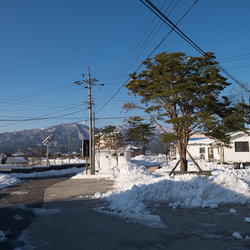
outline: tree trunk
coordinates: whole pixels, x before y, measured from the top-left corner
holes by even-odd
[[[183,157],[181,159],[180,171],[182,172],[186,172],[188,168],[187,160]]]
[[[142,155],[145,155],[145,149],[146,151],[145,143],[143,141],[142,148]]]
[[[182,140],[178,140],[178,144],[180,159],[180,171],[182,172],[186,172],[188,169],[188,164],[186,158],[186,147],[183,142]]]
[[[224,164],[224,148],[222,144],[220,147],[220,158],[221,164]]]

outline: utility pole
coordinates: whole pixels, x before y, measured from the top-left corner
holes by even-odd
[[[93,83],[99,81],[95,79],[96,78],[91,79],[90,70],[88,67],[88,80],[76,81],[75,83],[78,85],[85,83],[89,84],[88,85],[88,99],[89,117],[89,160],[91,164],[91,175],[95,175],[95,157],[93,154],[93,150],[95,146],[93,142],[92,122],[92,104],[91,87],[98,84]],[[98,85],[102,86],[105,84],[99,84]],[[82,76],[83,76],[84,79],[84,73]]]
[[[89,155],[91,171],[91,175],[93,175],[95,174],[94,163],[93,165],[94,160],[92,154],[93,150],[92,139],[93,138],[92,135],[92,105],[91,88],[92,84],[90,76],[90,70],[88,67],[88,99],[89,107],[88,105],[89,111]]]
[[[93,115],[93,134],[92,132],[93,136],[92,139],[93,137],[93,149],[92,153],[93,157],[92,156],[93,160],[92,164],[91,167],[92,165],[91,170],[92,168],[95,169],[95,112]]]
[[[70,165],[70,136],[69,138],[69,147],[68,151],[69,149],[68,154],[68,162]]]

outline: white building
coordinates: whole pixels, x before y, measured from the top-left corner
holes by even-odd
[[[241,132],[236,132],[231,134],[230,143],[230,147],[224,147],[224,161],[227,162],[250,162],[250,153],[249,148],[250,140],[250,136],[240,131]]]
[[[210,138],[199,132],[196,132],[190,137],[187,149],[193,158],[198,158],[203,159],[209,161],[220,160],[221,149],[219,145],[217,144],[215,140]]]
[[[250,163],[250,147],[249,149],[250,141],[250,135],[246,134],[242,131],[231,133],[230,143],[229,147],[220,146],[220,142],[210,138],[201,133],[197,132],[190,138],[187,149],[191,155],[195,158],[199,158],[207,160],[216,160],[230,163],[231,162],[241,162],[246,163],[246,162]]]
[[[133,153],[133,149],[129,148],[131,147],[129,146],[125,148],[115,149],[117,150],[109,149],[99,149],[101,150],[96,149],[95,152],[95,162],[96,169],[101,168],[113,166],[115,166],[124,162],[126,162],[130,160],[131,158],[131,154]]]

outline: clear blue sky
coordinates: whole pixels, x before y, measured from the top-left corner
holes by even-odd
[[[88,119],[88,111],[87,107],[88,93],[84,85],[77,86],[74,82],[81,79],[83,73],[87,78],[87,68],[90,67],[91,77],[95,77],[103,87],[95,86],[92,92],[97,121],[95,126],[100,127],[112,124],[121,124],[124,117],[137,114],[136,112],[125,114],[120,107],[125,103],[134,99],[127,95],[127,89],[121,86],[128,80],[128,74],[133,73],[144,59],[150,54],[170,29],[165,23],[155,35],[161,22],[157,26],[158,19],[138,0],[94,0],[90,1],[74,0],[10,0],[0,0],[0,78],[1,88],[0,111],[0,133],[37,128],[45,128],[64,123],[79,122]],[[219,61],[224,58],[233,57],[234,61],[221,60],[221,65],[239,80],[243,82],[249,83],[250,56],[250,36],[249,29],[250,17],[249,13],[250,5],[250,0],[229,0],[225,1],[211,0],[207,1],[199,0],[178,25],[181,30],[205,51],[211,51],[215,53]],[[190,0],[170,1],[152,0],[159,8],[163,6],[163,11],[167,10],[167,14],[172,22],[177,22],[194,1]],[[196,51],[173,32],[153,54],[165,51],[182,51],[190,55],[199,55]],[[249,54],[243,57],[234,57],[244,54]]]

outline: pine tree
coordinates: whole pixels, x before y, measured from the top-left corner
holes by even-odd
[[[149,123],[143,123],[144,119],[138,116],[133,116],[135,117],[130,117],[126,120],[131,126],[127,131],[127,141],[135,141],[138,147],[139,143],[142,143],[142,154],[145,155],[145,152],[147,148],[146,145],[150,140],[149,139],[150,136],[153,135],[153,131],[155,127],[153,126]]]
[[[180,52],[170,53],[164,52],[157,55],[152,59],[147,59],[144,63],[145,69],[139,74],[135,73],[130,75],[131,79],[126,86],[130,92],[137,96],[141,97],[141,107],[133,103],[124,104],[124,108],[128,110],[132,108],[143,108],[146,113],[150,114],[157,124],[158,120],[152,115],[157,115],[159,120],[163,120],[167,124],[171,124],[175,133],[171,134],[164,133],[164,137],[165,141],[177,140],[181,162],[181,171],[187,171],[186,151],[189,139],[192,133],[196,129],[200,129],[209,135],[211,135],[215,138],[219,138],[223,142],[228,143],[229,139],[228,133],[232,131],[245,129],[241,113],[243,112],[238,113],[239,109],[231,103],[229,99],[225,96],[220,96],[223,90],[230,85],[225,77],[220,74],[214,54],[210,52],[205,56],[195,57],[188,56],[184,53]]]

